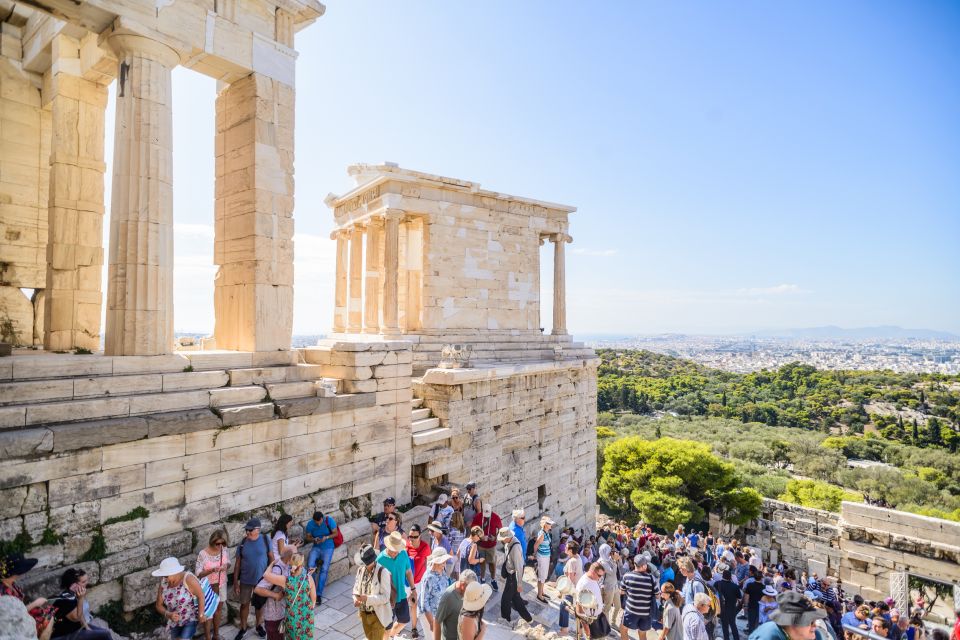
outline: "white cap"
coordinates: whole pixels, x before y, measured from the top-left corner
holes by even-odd
[[[525,518],[525,511],[522,509],[514,509],[512,512],[512,517],[515,519],[521,518]]]

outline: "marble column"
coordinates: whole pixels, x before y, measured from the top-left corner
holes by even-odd
[[[366,235],[366,271],[364,309],[364,332],[375,334],[380,332],[379,315],[379,306],[380,294],[379,287],[380,253],[379,243],[380,239],[380,221],[372,220],[367,224]]]
[[[571,238],[565,234],[561,233],[553,235],[554,249],[553,318],[552,335],[567,335],[566,325],[565,272],[565,245]]]
[[[399,251],[399,225],[404,213],[397,211],[388,211],[385,216],[384,253],[384,273],[383,306],[384,333],[399,334],[398,291]]]
[[[363,276],[363,230],[357,226],[350,230],[350,256],[348,324],[347,331],[351,333],[358,333],[362,332],[363,300],[362,294]]]
[[[336,268],[335,291],[335,304],[333,332],[338,333],[344,332],[347,325],[348,283],[347,271],[348,267],[348,232],[341,230],[336,230],[333,235],[336,240]]]
[[[294,87],[260,73],[252,73],[221,88],[216,99],[216,180],[214,261],[218,268],[214,290],[215,336],[218,349],[270,352],[290,349],[292,342],[294,283]]]
[[[114,34],[108,40],[119,61],[113,167],[105,347],[106,355],[154,355],[170,353],[173,347],[173,230],[172,183],[172,116],[171,71],[180,62],[177,52],[163,44],[138,35]]]
[[[102,289],[104,192],[104,129],[107,87],[80,77],[79,41],[61,34],[54,37],[51,45],[53,62],[50,71],[52,127],[49,174],[48,225],[46,243],[46,283],[43,328],[43,347],[49,351],[82,348],[96,350],[100,348]]]

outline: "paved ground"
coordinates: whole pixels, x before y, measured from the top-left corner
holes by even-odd
[[[354,579],[353,574],[327,585],[323,602],[315,611],[315,640],[357,640],[363,638],[363,632],[351,596]],[[552,596],[549,604],[543,605],[535,599],[536,587],[534,569],[527,567],[524,579],[527,584],[524,593],[530,611],[534,618],[534,625],[542,625],[546,631],[556,632],[558,628],[559,610],[555,592],[548,583],[547,594]],[[517,640],[527,636],[516,632],[499,617],[500,593],[495,592],[485,608],[484,620],[490,623],[485,638],[489,640]],[[221,628],[221,636],[226,640],[233,640],[236,630],[233,626]],[[432,638],[425,635],[426,623],[422,620],[419,625],[421,637]],[[253,640],[258,638],[252,630],[247,633],[246,640]],[[402,637],[411,638],[409,626],[403,633]],[[738,621],[741,626],[741,638],[745,639],[743,621]],[[657,637],[652,631],[649,638],[639,640],[652,640]],[[518,617],[515,613],[513,627],[517,624]]]

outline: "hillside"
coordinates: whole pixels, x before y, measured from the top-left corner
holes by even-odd
[[[708,416],[820,431],[826,434],[851,435],[876,430],[883,439],[923,447],[940,447],[956,452],[960,444],[960,376],[896,373],[888,371],[820,371],[811,366],[794,363],[773,371],[738,374],[707,368],[690,361],[647,351],[600,349],[598,410],[642,414],[662,411],[684,416]]]

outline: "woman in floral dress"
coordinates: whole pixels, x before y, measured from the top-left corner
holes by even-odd
[[[314,608],[316,604],[316,593],[314,581],[310,579],[309,572],[305,567],[305,560],[303,554],[297,553],[290,558],[290,576],[277,575],[272,571],[275,561],[270,563],[262,577],[268,582],[285,589],[286,607],[285,632],[287,640],[314,640]]]

